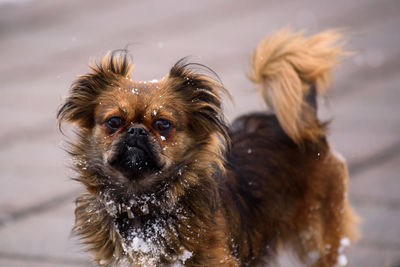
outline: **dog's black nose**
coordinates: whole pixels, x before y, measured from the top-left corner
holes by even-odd
[[[147,132],[146,129],[140,126],[131,126],[128,130],[128,134],[130,134],[130,136],[137,136],[135,137],[143,136],[147,136]]]

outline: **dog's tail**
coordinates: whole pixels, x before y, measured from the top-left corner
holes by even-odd
[[[294,142],[299,143],[304,139],[315,140],[324,135],[324,125],[319,122],[316,115],[316,94],[325,92],[330,85],[332,77],[331,68],[338,63],[338,56],[345,54],[338,42],[342,35],[337,31],[326,31],[310,37],[304,37],[303,32],[293,33],[288,30],[283,30],[262,40],[258,46],[253,56],[250,77],[257,85],[265,101],[275,112],[281,126],[286,133]]]

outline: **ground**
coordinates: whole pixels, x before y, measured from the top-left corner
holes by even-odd
[[[0,0],[0,175],[0,266],[14,267],[71,266],[91,266],[89,258],[70,234],[73,223],[74,199],[82,188],[70,179],[74,175],[67,167],[69,163],[55,121],[57,107],[77,74],[87,71],[87,63],[111,49],[122,48],[128,45],[135,62],[134,79],[150,79],[162,77],[173,63],[182,57],[187,56],[214,69],[234,96],[235,104],[226,102],[226,111],[231,119],[244,112],[263,109],[253,86],[246,77],[251,52],[262,37],[285,26],[296,30],[307,29],[310,34],[329,28],[342,28],[348,35],[346,47],[355,53],[334,70],[335,84],[331,93],[321,100],[321,117],[332,120],[328,137],[339,152],[347,159],[350,171],[350,201],[363,219],[361,226],[364,237],[347,251],[350,266],[377,267],[383,266],[394,267],[400,266],[400,97],[400,15],[400,1],[377,0],[331,1],[326,0],[240,1],[225,0],[185,1],[176,0],[166,1],[106,1]]]

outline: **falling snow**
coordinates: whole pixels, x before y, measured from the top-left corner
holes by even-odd
[[[341,266],[346,266],[348,262],[347,257],[344,255],[342,254],[338,256],[338,260],[337,261],[340,267]]]
[[[350,244],[351,243],[349,238],[345,237],[343,237],[340,242],[340,247],[338,249],[339,255],[337,261],[340,267],[341,266],[346,266],[348,262],[346,255],[344,255],[344,252],[345,248],[349,246]]]
[[[139,95],[138,89],[136,88],[132,88],[132,93],[135,94]]]

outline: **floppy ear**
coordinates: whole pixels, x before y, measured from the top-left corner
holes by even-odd
[[[174,65],[170,71],[169,76],[172,90],[177,91],[184,101],[187,113],[191,114],[189,124],[190,130],[197,132],[195,136],[208,136],[212,133],[216,133],[225,140],[229,142],[229,137],[222,109],[221,100],[221,94],[225,94],[230,97],[229,93],[220,82],[217,74],[209,68],[203,65],[196,63],[186,63],[186,58],[183,58]],[[193,70],[196,68],[209,73],[216,77],[215,79],[207,75],[198,73]]]
[[[130,73],[133,68],[130,58],[126,50],[115,50],[108,53],[98,62],[90,65],[92,71],[87,74],[79,76],[73,83],[68,95],[58,111],[57,116],[59,127],[61,127],[61,123],[65,121],[73,123],[77,123],[80,127],[88,129],[94,126],[94,111],[97,105],[99,104],[97,100],[100,94],[112,86],[117,85],[118,81],[121,77],[130,78]]]

